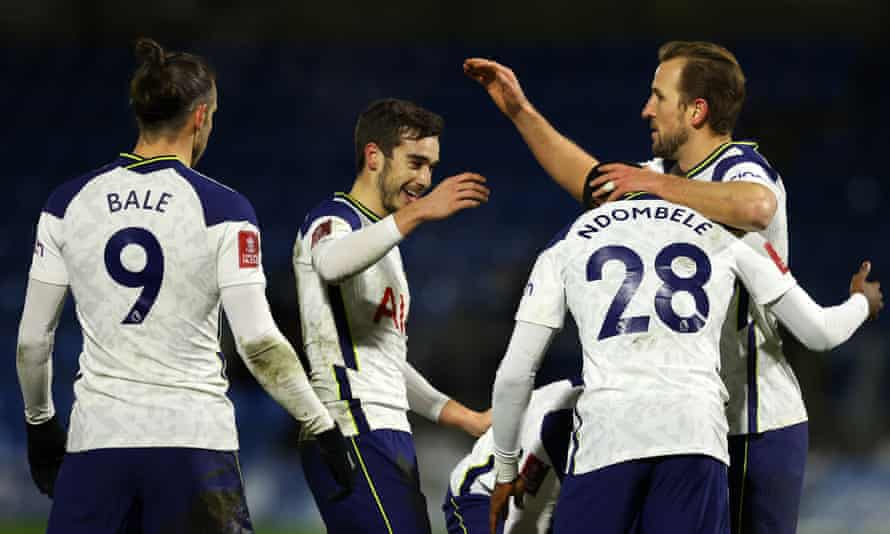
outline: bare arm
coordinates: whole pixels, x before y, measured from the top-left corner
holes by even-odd
[[[406,384],[409,406],[412,411],[421,415],[429,420],[445,426],[449,426],[460,429],[475,437],[482,435],[491,426],[491,419],[490,410],[483,412],[477,412],[450,398],[433,386],[412,366],[405,361],[402,369]]]
[[[511,69],[494,61],[478,58],[469,58],[464,63],[464,72],[483,86],[496,105],[513,123],[539,163],[558,185],[571,194],[577,200],[581,202],[585,178],[591,169],[598,164],[598,160],[586,152],[555,129],[533,106],[525,96],[515,74]]]
[[[760,231],[768,226],[777,209],[776,195],[767,187],[758,183],[746,181],[720,182],[707,182],[659,173],[650,169],[643,169],[619,163],[601,165],[599,170],[603,173],[591,182],[595,197],[609,201],[617,200],[626,193],[641,191],[649,192],[666,200],[692,208],[708,218],[735,228],[747,231]],[[599,188],[609,181],[615,187],[607,191]]]

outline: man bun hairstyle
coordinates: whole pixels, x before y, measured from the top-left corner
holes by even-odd
[[[394,149],[405,139],[415,140],[442,135],[444,121],[441,116],[410,101],[389,98],[373,101],[359,116],[355,130],[355,145],[357,173],[361,172],[365,165],[364,148],[369,143],[375,143],[386,157],[391,157]]]
[[[215,73],[205,60],[199,56],[183,52],[167,52],[155,41],[148,38],[139,38],[135,44],[135,54],[140,62],[132,78],[130,85],[130,101],[140,130],[145,133],[176,132],[184,126],[190,113],[198,105],[209,101],[210,95],[215,84]]]
[[[698,98],[708,101],[709,110],[707,122],[717,134],[731,134],[743,105],[746,95],[745,86],[746,80],[743,72],[735,56],[727,49],[715,43],[699,41],[671,41],[661,46],[658,53],[659,62],[663,62],[676,58],[687,59],[680,76],[679,88],[682,104],[688,105]]]

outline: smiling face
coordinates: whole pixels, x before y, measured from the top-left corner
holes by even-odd
[[[678,159],[677,153],[680,149],[689,139],[690,134],[689,115],[689,106],[682,102],[679,84],[684,65],[686,60],[682,58],[674,58],[661,63],[657,69],[652,83],[651,94],[642,111],[642,118],[648,121],[651,131],[653,156],[671,159]]]
[[[385,157],[382,169],[377,178],[377,185],[381,198],[382,205],[387,214],[391,214],[408,204],[415,201],[431,186],[433,170],[439,162],[439,140],[437,136],[433,136],[414,140],[403,138],[400,144],[393,148],[391,157]]]

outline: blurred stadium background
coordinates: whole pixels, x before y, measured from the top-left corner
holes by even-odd
[[[888,186],[881,173],[890,139],[888,3],[828,0],[733,3],[722,7],[679,1],[628,1],[613,5],[567,0],[535,4],[457,0],[422,5],[400,0],[356,5],[340,0],[317,3],[260,1],[222,7],[208,0],[162,0],[130,7],[107,0],[5,2],[0,3],[0,93],[6,125],[0,131],[5,203],[0,254],[0,340],[8,356],[0,380],[0,533],[39,532],[50,506],[31,484],[26,464],[22,409],[13,356],[37,216],[49,192],[64,179],[96,167],[135,145],[136,130],[127,103],[128,81],[134,67],[131,42],[139,35],[153,36],[167,47],[203,53],[218,70],[220,109],[201,171],[241,191],[254,202],[262,226],[269,297],[279,324],[297,344],[300,337],[290,256],[295,234],[305,212],[332,191],[349,189],[354,175],[352,133],[355,117],[371,99],[389,96],[411,99],[442,114],[446,121],[439,178],[468,169],[488,176],[493,199],[486,207],[422,228],[402,246],[415,304],[409,323],[409,359],[439,388],[476,409],[488,408],[494,372],[506,346],[518,297],[537,250],[580,209],[543,174],[513,129],[475,84],[462,76],[461,63],[469,54],[495,58],[513,66],[532,101],[564,132],[602,159],[640,160],[649,157],[647,127],[639,117],[657,61],[656,46],[668,39],[709,39],[734,50],[747,74],[749,96],[735,137],[761,141],[761,150],[782,173],[788,191],[792,270],[821,304],[837,303],[846,296],[849,277],[864,258],[873,260],[877,279],[890,276]],[[888,318],[888,313],[831,353],[813,354],[789,344],[811,416],[811,450],[799,532],[806,534],[890,532],[890,387]],[[258,388],[227,341],[232,400],[236,405],[249,503],[259,532],[322,532],[295,450],[296,429],[282,410]],[[432,524],[442,531],[441,501],[450,469],[472,444],[470,438],[415,418],[416,438]],[[81,337],[69,302],[56,336],[54,393],[59,413],[68,414]],[[548,356],[568,361],[580,356],[569,331]]]

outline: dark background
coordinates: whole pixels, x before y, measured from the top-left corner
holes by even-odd
[[[409,324],[409,359],[439,388],[476,409],[487,408],[495,370],[505,348],[519,295],[537,251],[580,210],[539,168],[510,123],[498,113],[483,90],[462,75],[461,62],[468,56],[492,57],[513,67],[530,99],[564,133],[601,159],[643,160],[649,158],[648,130],[640,115],[657,61],[657,47],[667,39],[713,39],[735,52],[748,78],[748,98],[734,137],[760,141],[760,150],[782,174],[787,189],[792,272],[822,305],[837,304],[848,295],[849,278],[863,259],[872,259],[877,279],[888,275],[886,153],[890,140],[887,2],[794,1],[720,4],[628,1],[612,4],[557,0],[539,4],[455,1],[446,3],[258,2],[237,5],[206,1],[157,1],[149,6],[106,1],[31,1],[24,3],[0,2],[0,94],[4,123],[0,136],[4,197],[0,284],[0,338],[9,356],[0,380],[0,518],[44,517],[47,504],[30,485],[25,462],[21,399],[14,369],[15,342],[37,218],[49,191],[65,180],[97,167],[134,146],[137,132],[128,106],[128,82],[134,68],[132,40],[146,34],[168,47],[203,54],[218,71],[219,109],[209,147],[197,169],[245,194],[254,204],[262,226],[269,299],[282,330],[298,344],[299,330],[290,257],[296,231],[306,212],[333,191],[349,191],[354,175],[352,132],[357,114],[373,99],[392,96],[413,100],[445,116],[439,178],[470,169],[489,177],[492,200],[483,208],[422,227],[401,245],[414,301]],[[792,341],[788,347],[810,409],[811,451],[800,532],[882,532],[890,518],[884,504],[890,496],[890,433],[888,429],[888,318],[868,323],[850,342],[826,354],[810,354]],[[227,342],[232,397],[237,407],[248,493],[255,516],[305,523],[315,521],[294,456],[294,429],[283,410],[262,393]],[[467,450],[470,440],[415,419],[419,452],[434,525],[442,523],[437,509],[452,462]],[[54,393],[58,410],[67,417],[81,339],[69,302],[56,336]],[[549,357],[568,361],[578,357],[578,344],[571,329],[554,346]]]

